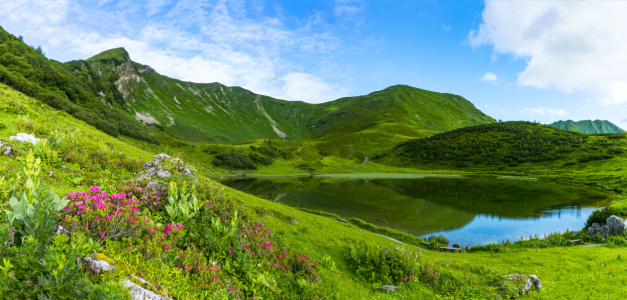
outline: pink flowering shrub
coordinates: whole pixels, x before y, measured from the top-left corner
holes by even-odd
[[[204,289],[208,289],[220,284],[219,279],[221,265],[215,262],[210,262],[205,258],[204,254],[193,247],[191,247],[184,250],[177,249],[177,257],[175,263],[177,264],[177,268],[181,269],[186,274],[196,282],[198,288]]]
[[[145,217],[140,215],[140,211],[137,206],[138,200],[128,197],[126,193],[108,194],[100,189],[98,186],[94,186],[86,192],[69,193],[68,198],[70,202],[62,211],[63,217],[63,223],[70,228],[77,230],[97,239],[102,240],[120,237],[130,237],[135,236],[137,232],[143,228],[147,221]]]
[[[149,209],[156,211],[162,210],[167,203],[167,196],[168,194],[167,187],[155,187],[146,189],[142,188],[147,184],[146,180],[124,180],[115,185],[115,188],[120,192],[126,193],[128,197],[131,197],[138,200],[138,207]]]
[[[137,245],[138,249],[144,256],[148,257],[157,258],[161,256],[161,254],[171,252],[167,250],[176,249],[175,245],[182,235],[184,226],[181,224],[168,224],[160,226],[153,225],[151,221],[147,221],[146,226],[139,235],[141,241]]]

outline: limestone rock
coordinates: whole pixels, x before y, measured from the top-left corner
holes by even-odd
[[[591,237],[598,236],[607,236],[609,232],[609,226],[607,225],[601,225],[597,223],[593,223],[588,229],[588,235],[593,236]]]
[[[529,275],[529,277],[525,285],[521,290],[522,294],[526,294],[533,288],[537,289],[538,291],[542,286],[542,284],[539,278],[535,275]]]
[[[90,272],[96,275],[104,273],[112,270],[116,268],[117,267],[112,266],[107,262],[103,260],[95,260],[89,257],[85,257],[84,256],[83,261],[87,267],[88,267]]]
[[[10,140],[22,143],[27,142],[33,144],[31,145],[36,145],[40,140],[32,135],[24,133],[18,133],[18,134],[9,138]]]
[[[131,289],[130,290],[131,298],[133,300],[165,300],[168,299],[156,293],[143,288],[134,283],[129,280],[124,280],[123,282],[126,287]]]
[[[377,289],[389,292],[396,292],[400,290],[400,287],[393,285],[384,285],[377,287]]]
[[[170,171],[166,170],[161,170],[161,169],[156,171],[156,175],[160,178],[163,178],[168,177],[172,175]]]
[[[624,223],[623,219],[617,216],[613,215],[612,215],[606,219],[606,222],[608,229],[607,235],[622,234],[626,231],[625,223]]]

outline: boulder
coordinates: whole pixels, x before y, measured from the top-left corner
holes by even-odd
[[[621,234],[625,233],[626,229],[625,224],[622,218],[619,217],[614,215],[612,215],[606,219],[606,224],[608,228],[607,236],[608,235]]]
[[[157,193],[159,189],[163,187],[163,184],[160,183],[155,181],[150,181],[145,185],[144,190],[148,190],[154,192],[152,193]]]
[[[601,225],[597,223],[593,223],[588,229],[588,235],[593,236],[591,237],[598,236],[607,236],[609,231],[609,226],[605,225]]]
[[[166,170],[161,170],[161,169],[156,171],[156,175],[160,178],[163,178],[168,177],[172,175],[170,171]]]
[[[400,287],[393,285],[383,285],[378,287],[377,288],[377,289],[382,290],[388,292],[396,292],[400,290]]]
[[[9,139],[13,141],[15,141],[21,143],[27,142],[33,144],[31,145],[36,145],[40,140],[32,135],[24,133],[19,133],[14,136],[11,136]]]
[[[54,234],[53,234],[54,236],[63,234],[67,236],[68,238],[72,237],[69,235],[71,235],[69,231],[62,226],[61,225],[57,225],[57,228]]]
[[[529,277],[524,287],[522,288],[521,292],[522,294],[526,294],[533,288],[537,290],[539,290],[542,286],[542,284],[539,278],[535,275],[529,275]]]
[[[85,257],[82,259],[89,271],[91,273],[95,275],[101,274],[112,270],[116,268],[107,262],[103,260],[95,260],[89,257]]]
[[[124,286],[130,289],[131,299],[134,300],[164,300],[168,299],[156,293],[143,288],[127,279],[123,281]]]
[[[0,152],[1,154],[6,156],[11,155],[13,154],[15,150],[10,145],[6,144],[4,144],[1,140],[0,143]]]

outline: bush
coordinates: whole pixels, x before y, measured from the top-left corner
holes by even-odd
[[[597,223],[601,225],[605,225],[606,221],[607,218],[612,215],[620,215],[620,214],[615,208],[611,207],[606,207],[604,208],[595,210],[588,218],[585,224],[584,230],[587,230],[593,223]]]
[[[417,263],[411,260],[408,255],[395,248],[387,247],[382,248],[377,246],[365,245],[362,241],[355,246],[347,247],[344,252],[348,268],[362,279],[368,282],[378,284],[392,284],[397,285],[403,282],[414,282],[419,271]]]
[[[431,243],[435,243],[440,244],[448,247],[449,241],[444,235],[441,234],[437,236],[435,235],[431,235],[428,239],[429,242]]]
[[[234,169],[256,169],[255,165],[249,156],[241,153],[233,152],[226,152],[224,153],[220,153],[215,156],[213,163],[216,166],[227,166]]]

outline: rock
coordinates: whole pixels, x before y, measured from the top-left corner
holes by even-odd
[[[11,140],[22,143],[27,142],[33,144],[31,145],[36,145],[40,140],[32,135],[24,133],[18,133],[18,134],[9,138]]]
[[[622,218],[619,217],[614,215],[612,215],[606,219],[606,222],[608,229],[607,235],[621,234],[625,233],[626,227],[625,229],[625,224]]]
[[[123,283],[125,287],[130,288],[131,299],[134,300],[164,300],[168,299],[156,293],[143,288],[134,283],[127,279],[123,281]]]
[[[57,225],[57,228],[53,235],[56,236],[56,235],[65,234],[69,239],[70,237],[70,232],[62,226],[61,225]]]
[[[456,248],[461,249],[461,245],[458,243],[454,243],[453,246],[453,248]]]
[[[1,140],[0,143],[0,152],[4,155],[10,155],[14,153],[14,149],[10,145],[4,144]]]
[[[400,287],[392,285],[383,285],[378,287],[377,288],[377,289],[382,290],[388,292],[396,292],[400,290]]]
[[[54,179],[58,178],[53,174],[53,173],[51,170],[47,175],[51,178]]]
[[[603,226],[597,223],[593,223],[588,229],[588,235],[592,236],[590,237],[599,236],[607,236],[609,231],[609,226],[605,225],[603,225]]]
[[[525,285],[522,289],[521,292],[522,294],[526,294],[533,288],[537,289],[538,291],[542,286],[542,284],[539,278],[535,275],[529,275],[529,277]]]
[[[296,218],[293,218],[292,216],[290,223],[290,224],[295,225],[299,224],[300,221]]]
[[[162,178],[169,177],[178,171],[184,175],[195,176],[191,170],[185,167],[185,163],[181,160],[162,153],[155,155],[153,161],[144,163],[144,170],[147,170],[145,174],[139,176],[138,180],[149,179],[155,176]],[[163,168],[164,162],[167,161],[175,165],[170,164],[168,165],[173,166],[167,169]]]
[[[163,184],[160,183],[155,181],[149,181],[144,188],[145,190],[149,190],[153,192],[153,193],[157,193],[159,189],[163,187]]]
[[[103,260],[95,260],[89,257],[85,257],[84,256],[83,261],[91,273],[96,275],[104,273],[112,270],[116,268],[117,267],[112,266],[107,262]]]
[[[162,170],[161,169],[157,170],[156,174],[159,178],[163,178],[168,177],[172,175],[170,171],[166,170]]]

